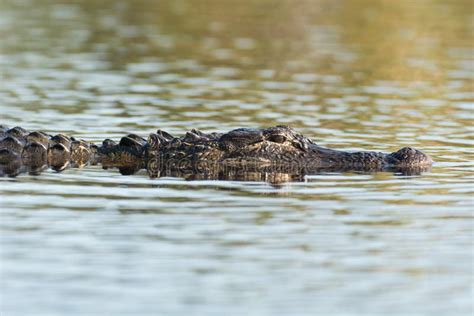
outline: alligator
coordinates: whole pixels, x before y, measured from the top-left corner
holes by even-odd
[[[37,174],[49,166],[56,171],[61,171],[65,169],[69,166],[82,166],[88,163],[96,164],[98,160],[97,151],[97,146],[83,140],[78,140],[63,134],[50,135],[40,131],[35,131],[29,132],[21,127],[15,127],[10,129],[0,124],[0,175],[5,174],[12,176],[17,174],[26,168],[31,174]]]
[[[433,162],[429,156],[417,149],[406,147],[392,153],[385,153],[370,151],[349,152],[321,147],[312,140],[296,132],[288,126],[278,126],[257,129],[241,128],[225,133],[206,133],[193,129],[180,137],[175,137],[162,130],[150,134],[147,139],[135,134],[128,134],[116,142],[108,138],[98,145],[61,134],[51,135],[37,131],[29,132],[20,127],[8,128],[1,126],[0,131],[0,164],[7,165],[20,159],[23,165],[49,165],[59,171],[70,163],[80,166],[87,163],[100,164],[105,168],[117,167],[122,174],[131,174],[146,168],[150,177],[193,175],[199,174],[204,178],[221,178],[230,173],[235,175],[242,171],[268,174],[273,172],[296,175],[321,172],[363,171],[367,172],[384,171],[400,172],[404,174],[418,174],[429,169]]]

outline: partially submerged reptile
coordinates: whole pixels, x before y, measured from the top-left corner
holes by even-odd
[[[164,131],[160,130],[149,135],[147,140],[133,133],[121,138],[119,143],[106,138],[100,146],[60,134],[53,136],[40,132],[28,132],[20,127],[9,129],[2,127],[0,131],[0,164],[7,164],[20,159],[23,164],[37,164],[41,161],[58,169],[69,162],[81,165],[88,162],[99,163],[104,167],[118,167],[123,174],[129,174],[143,168],[147,169],[151,177],[167,175],[194,174],[208,174],[210,178],[218,178],[212,175],[215,170],[254,170],[268,174],[276,170],[290,172],[294,174],[304,174],[325,171],[398,171],[406,173],[417,173],[429,169],[433,160],[426,154],[416,149],[406,147],[389,154],[369,151],[351,152],[330,149],[319,146],[312,140],[298,133],[286,126],[277,126],[269,128],[257,129],[241,128],[225,133],[205,133],[194,129],[179,137],[175,137]]]
[[[66,169],[69,165],[80,166],[90,163],[97,163],[97,147],[91,143],[61,134],[54,135],[50,135],[40,131],[29,132],[21,127],[16,127],[9,129],[4,126],[0,126],[0,174],[15,175],[20,172],[25,168],[30,172],[37,173],[49,166],[55,170],[60,171]]]

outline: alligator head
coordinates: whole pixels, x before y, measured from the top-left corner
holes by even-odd
[[[299,134],[289,127],[285,126],[276,126],[265,129],[237,129],[222,135],[218,141],[220,149],[224,152],[222,159],[225,163],[232,164],[253,163],[286,164],[294,166],[313,168],[335,168],[361,170],[381,170],[393,168],[430,166],[433,161],[428,155],[416,149],[406,147],[390,154],[369,151],[355,152],[339,151],[318,146],[314,141]]]
[[[341,151],[325,148],[318,145],[312,140],[298,133],[286,126],[276,126],[271,128],[261,129],[254,129],[244,128],[236,129],[224,134],[205,134],[195,130],[187,133],[185,137],[177,138],[170,136],[165,138],[159,133],[150,135],[147,168],[151,176],[173,172],[192,172],[207,173],[217,166],[222,169],[222,166],[245,168],[256,168],[270,170],[277,169],[281,172],[302,173],[329,171],[400,171],[406,174],[418,174],[429,169],[432,161],[429,156],[418,150],[410,148],[403,148],[396,152],[389,154],[368,151],[356,152]]]

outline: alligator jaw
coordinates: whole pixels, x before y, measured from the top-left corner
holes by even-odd
[[[309,165],[321,168],[334,168],[339,167],[343,169],[366,170],[382,170],[387,165],[386,158],[386,154],[379,152],[368,151],[350,152],[325,148],[314,144],[309,145],[309,154],[311,158],[309,160]]]
[[[310,154],[312,157],[310,165],[313,165],[322,168],[326,167],[331,168],[337,167],[346,168],[351,168],[355,170],[380,170],[380,171],[404,168],[419,168],[426,169],[432,165],[433,161],[430,156],[419,150],[407,147],[401,149],[395,152],[388,154],[380,152],[367,151],[353,152],[349,152],[325,148],[315,145],[310,145]]]

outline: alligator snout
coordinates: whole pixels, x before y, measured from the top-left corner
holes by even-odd
[[[409,147],[405,147],[397,151],[387,155],[387,159],[389,164],[397,166],[420,166],[431,165],[433,162],[432,158],[428,155],[417,149]]]

